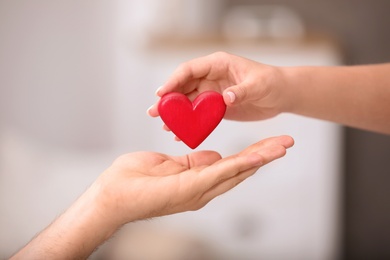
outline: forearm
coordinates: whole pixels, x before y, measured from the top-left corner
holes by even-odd
[[[382,64],[380,65],[334,67],[298,67],[282,68],[285,84],[290,101],[284,111],[311,117],[331,121],[353,127],[385,133],[390,133],[390,64]]]
[[[43,231],[21,250],[10,259],[86,259],[93,251],[113,234],[120,227],[113,223],[111,219],[103,215],[103,212],[100,207],[98,192],[94,186],[85,193],[63,214],[57,219],[47,228]]]

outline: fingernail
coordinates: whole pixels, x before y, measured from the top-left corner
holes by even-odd
[[[236,97],[236,96],[233,92],[229,91],[228,93],[227,91],[227,94],[229,97],[230,102],[233,103],[235,101]]]
[[[153,105],[149,107],[146,112],[147,114],[147,115],[151,116],[150,111],[154,106],[155,105]]]
[[[158,96],[160,96],[158,94],[160,90],[161,90],[163,86],[160,86],[160,88],[159,86],[155,92],[155,95]]]

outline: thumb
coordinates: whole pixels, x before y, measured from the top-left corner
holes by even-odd
[[[236,105],[241,103],[247,100],[251,94],[250,88],[251,87],[244,83],[240,83],[242,84],[235,85],[228,88],[224,90],[223,95],[224,100],[226,105]]]

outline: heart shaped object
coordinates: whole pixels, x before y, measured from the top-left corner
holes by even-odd
[[[162,97],[158,105],[158,110],[161,118],[169,129],[188,146],[193,149],[197,147],[207,138],[220,122],[225,114],[226,108],[222,95],[217,92],[211,91],[201,93],[192,103],[183,93],[173,92],[167,94]]]

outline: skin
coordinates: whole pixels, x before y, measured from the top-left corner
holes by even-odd
[[[191,100],[200,93],[209,90],[213,90],[221,93],[227,106],[226,119],[241,121],[261,120],[273,117],[281,113],[291,113],[330,121],[357,128],[383,133],[390,134],[390,85],[390,63],[384,64],[353,66],[315,67],[311,66],[299,67],[282,67],[265,65],[245,58],[222,52],[218,52],[207,56],[198,58],[181,64],[164,85],[157,90],[156,94],[161,97],[165,94],[174,91],[186,94]],[[159,116],[156,103],[148,109],[148,114],[153,117]]]
[[[263,140],[248,147],[244,150],[234,155],[224,158],[218,153],[214,151],[201,151],[182,156],[171,156],[159,153],[149,152],[139,152],[127,154],[120,157],[106,170],[99,177],[79,199],[57,219],[10,259],[86,259],[93,251],[126,223],[159,216],[200,209],[216,197],[228,191],[252,175],[262,166],[285,155],[287,149],[293,145],[293,139],[288,136],[280,136]]]
[[[215,151],[203,151],[177,157],[151,152],[141,152],[124,155],[115,161],[70,208],[10,259],[85,259],[101,244],[126,223],[139,220],[186,211],[197,210],[205,206],[209,201],[231,189],[253,174],[262,166],[285,155],[287,149],[293,145],[293,138],[286,136],[280,136],[261,141],[234,155],[223,158]],[[224,119],[243,121],[261,120],[273,117],[281,113],[291,113],[330,121],[372,131],[390,134],[390,64],[382,64],[359,66],[314,67],[281,67],[265,65],[245,58],[221,52],[192,60],[182,64],[156,93],[160,97],[172,91],[185,93],[191,100],[203,91],[213,90],[221,93],[228,108]],[[153,117],[159,116],[156,103],[148,109],[148,114]]]

